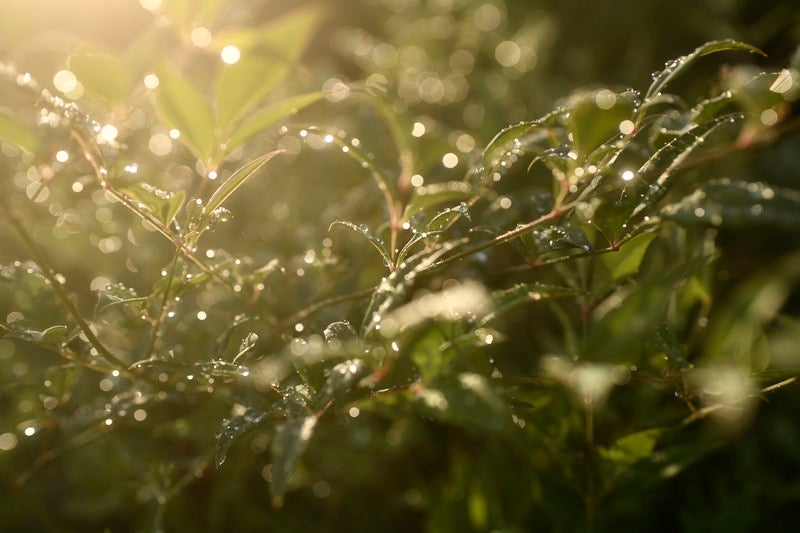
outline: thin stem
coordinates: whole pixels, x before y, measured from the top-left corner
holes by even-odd
[[[441,260],[437,266],[442,266],[459,260],[465,258],[474,254],[510,241],[518,237],[536,227],[564,216],[565,212],[575,207],[578,202],[572,202],[562,206],[559,211],[553,211],[525,224],[520,225],[513,229],[488,241],[483,242]]]
[[[147,353],[150,357],[154,354],[156,343],[160,333],[162,326],[165,322],[170,295],[180,254],[180,247],[175,252],[170,265],[170,269],[168,273],[166,285],[159,309],[158,316],[154,325],[153,331],[151,336]]]
[[[587,531],[591,533],[594,529],[595,511],[595,488],[594,433],[594,404],[591,398],[586,398],[584,403],[585,423],[586,452],[586,487],[585,502],[587,517]]]

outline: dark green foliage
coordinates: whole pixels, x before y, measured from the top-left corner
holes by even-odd
[[[7,498],[0,508],[2,530],[225,531],[504,531],[781,529],[797,518],[800,434],[793,419],[800,363],[798,135],[798,54],[770,58],[740,38],[719,40],[716,25],[648,78],[652,65],[669,57],[631,42],[642,58],[618,57],[599,80],[580,79],[576,72],[594,72],[577,53],[608,63],[601,50],[555,46],[575,30],[556,25],[573,3],[551,8],[520,2],[343,2],[351,11],[334,12],[327,4],[167,0],[131,19],[136,29],[105,46],[83,43],[41,59],[26,41],[0,63],[0,144],[2,243],[0,257],[0,472]],[[522,102],[523,87],[542,88]]]

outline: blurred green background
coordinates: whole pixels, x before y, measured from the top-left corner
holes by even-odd
[[[418,149],[427,180],[435,181],[451,172],[440,164],[441,153],[451,151],[459,156],[457,171],[466,172],[483,146],[505,125],[539,117],[578,88],[646,89],[653,71],[706,41],[731,37],[761,47],[769,56],[744,58],[754,72],[800,65],[800,7],[795,0],[601,1],[579,0],[338,0],[317,2],[325,16],[282,94],[329,88],[338,80],[384,86],[406,121],[425,126]],[[203,463],[205,450],[213,450],[215,423],[227,413],[199,397],[188,403],[165,404],[154,416],[188,421],[160,432],[125,426],[97,445],[67,450],[70,460],[48,463],[20,488],[16,479],[59,439],[27,445],[0,438],[0,531],[143,531],[149,528],[153,487],[187,487],[165,510],[166,531],[397,531],[475,529],[468,523],[435,521],[470,495],[470,470],[492,470],[510,483],[496,491],[523,515],[517,522],[550,529],[574,503],[564,488],[564,508],[527,510],[515,501],[516,465],[502,443],[421,423],[406,432],[394,426],[391,446],[374,437],[390,430],[384,419],[341,420],[315,436],[317,448],[306,487],[291,494],[282,510],[271,510],[263,471],[264,435],[249,435],[219,472]],[[800,522],[800,393],[790,387],[773,395],[745,433],[721,441],[716,451],[670,481],[622,500],[598,528],[667,531],[789,531]],[[3,0],[0,4],[0,62],[11,62],[49,87],[71,53],[90,51],[135,58],[158,58],[158,52],[192,44],[191,31],[202,26],[214,34],[230,27],[255,26],[300,5],[295,1],[173,1],[167,18],[155,0]],[[333,203],[360,220],[380,220],[381,208],[362,201],[366,185],[350,162],[306,150],[276,163],[274,174],[283,178],[253,184],[249,194],[232,198],[231,211],[241,214],[210,243],[265,263],[273,257],[294,258],[324,241]],[[85,289],[108,280],[127,280],[139,290],[153,285],[172,254],[164,243],[107,253],[95,246],[102,235],[81,235],[98,221],[73,220],[70,232],[93,245],[73,248],[71,239],[52,253],[72,285]],[[18,359],[22,348],[0,339],[0,435],[13,434],[42,401],[36,385],[54,358],[31,350],[29,360]],[[793,229],[743,229],[720,233],[722,290],[800,244]],[[733,176],[798,188],[800,144],[795,131],[728,163]],[[382,123],[357,105],[319,105],[295,117],[297,123],[334,125],[370,143],[380,165],[395,165]],[[676,81],[682,95],[707,94],[709,83],[724,86],[729,72],[716,61],[700,62],[693,75]],[[38,107],[30,95],[6,82],[0,84],[0,106],[37,117]],[[189,157],[166,170],[142,157],[142,171],[155,182],[184,179],[194,163]],[[0,228],[0,263],[6,264],[26,254],[8,228]],[[86,106],[95,117],[126,122],[129,110],[96,101]],[[258,138],[240,157],[256,156],[279,141],[272,133]],[[51,234],[52,224],[32,222],[32,233],[43,240]],[[357,266],[366,278],[379,271],[379,264],[367,258]],[[0,162],[3,181],[15,172],[5,157]],[[292,310],[291,302],[275,298],[278,312]],[[95,382],[73,384],[77,398]],[[338,317],[321,315],[316,330]],[[44,143],[58,151],[61,140],[45,138]],[[795,294],[788,307],[800,311],[800,298]],[[311,297],[299,286],[296,298]],[[423,502],[438,509],[432,518]],[[126,455],[128,447],[139,451],[135,457]],[[140,228],[133,241],[147,235]]]

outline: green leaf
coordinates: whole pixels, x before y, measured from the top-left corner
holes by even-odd
[[[111,306],[120,304],[131,307],[138,314],[145,306],[147,301],[147,297],[139,297],[134,289],[128,287],[121,283],[107,285],[108,286],[97,291],[98,300],[95,306],[95,315],[100,314]]]
[[[112,104],[118,104],[126,102],[134,81],[130,69],[117,57],[107,54],[74,54],[67,58],[67,67],[72,71],[83,86],[88,94],[96,98]]]
[[[729,39],[727,40],[713,41],[705,43],[697,48],[689,54],[670,61],[665,65],[665,69],[654,74],[653,81],[646,94],[645,99],[646,100],[659,95],[672,80],[679,74],[686,70],[697,58],[714,53],[729,50],[744,50],[762,55],[766,55],[763,51],[749,44]]]
[[[723,179],[709,182],[679,201],[665,206],[661,212],[662,217],[686,224],[706,224],[716,226],[748,226],[754,224],[770,224],[794,227],[800,225],[800,191],[777,187],[761,182],[746,182]]]
[[[217,13],[224,4],[225,0],[164,0],[162,6],[164,12],[168,15],[172,22],[184,32],[188,34],[193,28],[200,26],[208,26],[213,20]]]
[[[693,272],[703,266],[705,259],[699,259],[684,264],[670,272],[663,273],[659,278],[649,279],[635,286],[627,286],[612,293],[596,306],[591,316],[591,328],[583,343],[582,355],[586,360],[630,364],[638,364],[638,355],[641,351],[634,348],[636,344],[647,338],[649,334],[657,330],[659,324],[664,322],[671,297],[683,281],[690,277]]]
[[[450,182],[438,183],[422,186],[415,188],[411,198],[406,206],[402,221],[408,221],[412,217],[419,212],[441,204],[458,202],[469,199],[474,193],[472,186],[465,182],[452,181]]]
[[[740,113],[722,116],[696,126],[677,137],[665,145],[649,158],[638,170],[633,179],[638,181],[633,188],[646,187],[646,192],[642,193],[643,200],[635,207],[629,220],[628,226],[633,226],[633,222],[648,209],[652,207],[669,192],[674,175],[681,165],[698,147],[702,145],[710,134],[723,125],[735,123],[744,117]]]
[[[67,325],[56,325],[48,327],[41,331],[26,328],[15,323],[11,324],[6,324],[7,331],[4,336],[15,338],[30,342],[42,344],[57,345],[63,341],[68,331]]]
[[[627,435],[617,440],[612,447],[605,449],[601,447],[601,452],[603,456],[616,462],[620,462],[630,464],[642,459],[647,458],[651,455],[659,437],[663,433],[662,429],[654,428]]]
[[[481,431],[498,432],[508,427],[510,416],[502,399],[496,394],[490,381],[482,375],[474,373],[462,373],[455,376],[445,377],[422,387],[416,398],[417,408],[424,416],[428,416],[446,423]]]
[[[631,276],[637,273],[646,252],[650,244],[655,238],[657,234],[653,232],[649,232],[638,235],[620,247],[618,251],[603,255],[601,260],[609,271],[613,282],[618,282]]]
[[[273,89],[283,80],[289,71],[289,67],[282,62],[275,62],[258,56],[244,55],[238,62],[232,65],[227,65],[218,79],[216,88],[217,120],[222,131],[229,131],[232,123],[244,115],[249,109],[257,104]]]
[[[217,209],[240,187],[260,169],[265,164],[277,155],[284,151],[279,149],[263,155],[247,163],[236,171],[216,189],[207,202],[203,209],[203,216],[205,221],[209,220],[212,214]]]
[[[386,314],[406,300],[409,290],[414,284],[417,276],[434,267],[439,259],[451,251],[456,246],[452,243],[445,242],[432,250],[424,250],[412,256],[399,264],[397,268],[386,277],[382,279],[375,292],[366,311],[362,327],[362,337],[366,338],[380,331],[382,321]]]
[[[786,256],[780,261],[765,268],[736,288],[709,324],[709,328],[704,349],[704,357],[709,358],[721,357],[726,361],[735,361],[749,367],[753,353],[753,347],[768,325],[776,319],[787,301],[800,282],[800,255],[796,252]]]
[[[555,119],[563,115],[565,110],[558,109],[534,121],[524,122],[504,128],[489,142],[483,153],[484,177],[491,178],[491,173],[508,164],[507,158],[514,152],[518,152],[531,146],[541,144],[541,150],[554,147],[552,140],[553,133],[552,129],[555,125]]]
[[[606,89],[602,89],[597,91],[582,93],[572,98],[569,105],[569,116],[567,123],[579,161],[584,159],[593,151],[610,140],[620,135],[619,126],[622,121],[629,118],[638,104],[635,92],[631,91],[616,93]]]
[[[273,103],[249,116],[235,130],[228,141],[224,143],[226,153],[230,153],[240,147],[248,140],[259,133],[265,131],[279,121],[294,114],[300,109],[316,102],[325,97],[327,93],[320,91],[295,96]]]
[[[34,129],[16,120],[3,112],[0,112],[0,140],[6,142],[19,149],[32,153],[38,149],[39,139]]]
[[[139,208],[143,208],[147,210],[166,226],[170,225],[185,201],[185,194],[182,190],[176,193],[168,192],[143,182],[135,183],[131,188],[121,190],[122,192],[129,196],[137,203]]]
[[[159,71],[159,86],[156,93],[155,105],[162,121],[171,128],[177,129],[180,133],[180,139],[195,156],[202,161],[208,161],[215,149],[214,128],[214,119],[208,103],[202,94],[191,84],[170,69],[165,67]]]
[[[217,42],[224,45],[231,44],[238,45],[242,53],[241,59],[233,65],[226,65],[217,80],[216,93],[217,115],[220,127],[224,131],[228,130],[231,124],[264,98],[268,94],[284,79],[310,39],[319,18],[319,9],[315,6],[307,6],[275,19],[265,25],[253,30],[244,30],[240,36],[229,34],[218,36]]]
[[[288,481],[295,467],[298,460],[307,447],[316,425],[317,421],[316,415],[311,415],[300,418],[291,418],[276,426],[271,443],[272,469],[272,482],[271,489],[273,497],[273,504],[278,507],[282,505],[283,497],[286,493]]]
[[[369,228],[369,227],[364,224],[357,225],[349,221],[335,220],[329,225],[329,232],[334,226],[338,225],[343,226],[365,237],[368,241],[380,254],[385,264],[388,268],[392,268],[393,263],[389,252],[386,248],[384,241],[379,237],[373,234]]]
[[[368,366],[360,359],[351,359],[335,365],[329,369],[327,378],[315,402],[316,409],[321,410],[325,408],[329,402],[338,400],[344,394],[364,376],[369,370]]]
[[[576,296],[577,292],[575,289],[544,284],[536,282],[534,283],[519,283],[507,289],[499,290],[492,292],[491,296],[494,303],[494,310],[482,318],[480,323],[483,325],[487,324],[496,318],[519,306],[555,298],[560,298],[572,296]]]
[[[592,249],[591,245],[584,231],[579,227],[569,224],[557,224],[549,226],[534,228],[531,232],[534,242],[527,241],[523,241],[524,244],[535,244],[535,250],[529,250],[533,255],[560,250],[574,248],[588,252]]]
[[[249,406],[243,414],[235,416],[229,419],[223,420],[222,424],[216,435],[216,440],[215,461],[218,468],[222,466],[226,459],[228,451],[233,443],[244,434],[264,424],[267,416],[267,413]]]
[[[598,446],[599,455],[608,468],[611,480],[615,480],[630,470],[631,466],[640,461],[652,458],[654,449],[660,437],[665,431],[661,429],[655,428],[629,434],[619,439],[609,448]]]

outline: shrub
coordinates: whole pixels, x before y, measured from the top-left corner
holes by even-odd
[[[219,530],[260,528],[455,531],[605,528],[664,515],[664,528],[727,523],[724,512],[704,519],[700,497],[676,519],[668,505],[651,507],[675,490],[685,490],[704,459],[748,433],[763,398],[797,380],[797,310],[790,300],[800,272],[796,250],[773,252],[770,268],[740,279],[718,243],[721,235],[797,235],[800,194],[787,183],[746,180],[738,172],[756,151],[790,137],[791,104],[799,95],[796,64],[769,75],[734,66],[705,97],[672,93],[675,82],[719,53],[762,53],[755,47],[736,40],[711,41],[664,65],[644,91],[600,87],[573,92],[542,117],[505,127],[482,149],[474,147],[480,135],[448,128],[448,117],[412,116],[413,101],[383,73],[354,83],[331,77],[320,91],[298,61],[323,14],[312,3],[255,26],[235,24],[207,36],[176,1],[162,7],[173,25],[143,35],[123,54],[77,51],[54,76],[55,93],[9,63],[1,65],[13,107],[0,115],[6,190],[1,206],[10,245],[3,256],[0,367],[9,379],[3,390],[2,464],[6,481],[36,518],[9,507],[2,513],[12,528]],[[746,525],[756,511],[744,505],[730,514]]]

